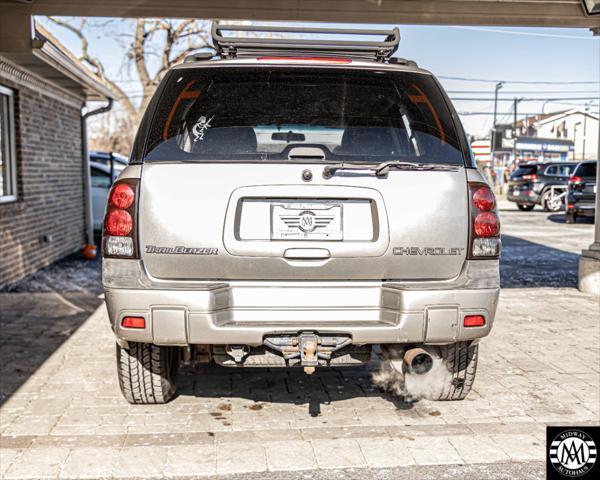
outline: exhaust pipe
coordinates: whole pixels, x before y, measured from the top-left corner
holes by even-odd
[[[410,373],[421,375],[428,373],[433,368],[433,357],[428,352],[421,348],[414,348],[405,352],[403,359],[404,362],[407,366]]]

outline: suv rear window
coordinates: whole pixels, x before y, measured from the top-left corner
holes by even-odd
[[[591,177],[595,178],[597,173],[597,162],[591,163],[583,163],[578,166],[575,171],[573,175],[580,177]]]
[[[310,151],[322,152],[326,159],[336,161],[378,162],[398,159],[424,163],[463,164],[463,156],[449,110],[437,85],[430,75],[416,73],[342,69],[341,68],[263,67],[233,67],[173,70],[168,78],[151,125],[146,150],[146,161],[285,161],[293,147],[314,147]]]
[[[537,166],[535,165],[522,165],[517,168],[512,175],[514,177],[520,177],[522,176],[536,174],[537,170]]]

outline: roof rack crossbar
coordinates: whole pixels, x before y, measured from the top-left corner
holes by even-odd
[[[223,57],[233,58],[243,55],[252,55],[268,53],[298,53],[307,54],[316,53],[320,54],[368,58],[384,61],[390,58],[397,49],[400,41],[400,33],[397,27],[392,30],[342,29],[334,28],[274,26],[240,25],[225,25],[215,21],[212,25],[212,33],[213,43],[218,53]],[[334,35],[381,36],[385,37],[384,41],[333,39],[298,38],[234,36],[225,36],[222,32],[250,32],[273,33],[318,34]]]

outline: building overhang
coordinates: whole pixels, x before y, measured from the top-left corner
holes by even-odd
[[[14,32],[10,32],[6,37],[0,36],[0,56],[17,68],[26,71],[30,76],[55,87],[59,90],[81,101],[105,101],[117,98],[117,94],[113,91],[80,62],[41,26],[35,26],[30,22],[18,22],[21,18],[17,17]]]
[[[588,14],[596,8],[597,0],[353,0],[349,1],[333,0],[309,1],[287,0],[249,0],[232,2],[208,0],[179,0],[175,2],[160,0],[104,0],[100,3],[87,0],[71,0],[67,2],[52,0],[0,0],[0,9],[5,13],[36,15],[93,16],[120,17],[212,18],[289,21],[308,21],[397,24],[481,25],[564,27],[577,27],[600,29],[600,16]]]

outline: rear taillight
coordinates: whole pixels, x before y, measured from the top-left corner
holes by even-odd
[[[500,221],[496,209],[496,202],[494,194],[487,184],[479,183],[469,183],[470,207],[470,241],[469,258],[473,259],[490,258],[498,258],[500,251]]]
[[[110,208],[106,214],[105,225],[105,230],[108,235],[117,236],[126,236],[130,234],[133,226],[133,219],[127,210],[115,208]]]
[[[111,192],[110,199],[110,204],[120,209],[126,209],[130,207],[133,203],[135,198],[135,193],[131,185],[127,183],[119,183],[114,186]]]
[[[136,227],[135,223],[137,206],[137,201],[138,179],[125,179],[116,182],[111,189],[108,199],[108,204],[104,220],[103,233],[103,256],[109,258],[139,258],[136,243]]]
[[[535,181],[537,179],[537,175],[535,174],[532,174],[528,175],[524,175],[520,178],[523,180]]]
[[[580,186],[583,182],[583,180],[579,177],[574,175],[570,177],[568,182],[568,186],[572,188]]]

